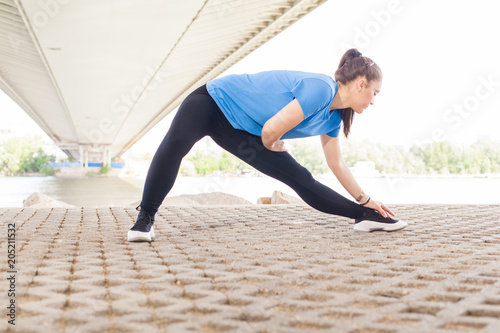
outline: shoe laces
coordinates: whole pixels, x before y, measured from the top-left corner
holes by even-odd
[[[379,222],[396,222],[398,221],[392,218],[388,215],[387,217],[383,217],[378,211],[374,210],[371,211],[363,213],[363,217],[359,220],[369,220]]]
[[[135,211],[143,212],[150,216],[151,217],[151,221],[154,222],[154,214],[150,214],[145,211],[143,211],[141,205],[138,205],[135,209],[137,210]]]
[[[140,211],[137,217],[136,223],[132,229],[145,230],[149,230],[152,225],[153,225],[154,221],[151,215],[148,213],[144,211]]]

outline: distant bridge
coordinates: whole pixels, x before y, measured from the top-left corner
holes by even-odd
[[[110,163],[111,158],[126,151],[181,102],[186,95],[200,85],[214,78],[326,0],[168,0],[0,0],[0,88],[16,102],[48,135],[64,152],[86,165],[90,162]]]

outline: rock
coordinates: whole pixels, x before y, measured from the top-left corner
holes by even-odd
[[[271,202],[272,198],[270,197],[262,197],[257,200],[257,204],[271,204]]]
[[[210,193],[204,193],[193,195],[185,195],[179,196],[188,199],[189,199],[201,205],[241,205],[250,204],[252,203],[242,198],[235,195],[219,192],[214,192]]]
[[[36,192],[32,194],[29,197],[23,201],[23,207],[39,208],[48,207],[64,207],[62,208],[76,207],[76,206],[65,203],[66,202],[59,201],[48,196],[42,193]]]
[[[274,191],[271,200],[271,204],[305,204],[305,202],[299,198],[289,195],[279,191]]]
[[[195,206],[200,204],[197,202],[183,195],[180,196],[168,197],[163,201],[162,206]]]
[[[192,195],[182,195],[170,197],[166,197],[161,206],[186,206],[209,205],[247,205],[252,203],[242,198],[235,195],[219,192],[213,192],[211,193],[204,193]],[[137,207],[141,202],[139,201],[130,205]]]

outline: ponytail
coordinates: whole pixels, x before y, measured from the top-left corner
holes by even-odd
[[[361,52],[354,48],[352,48],[345,52],[341,59],[337,70],[334,75],[336,81],[345,84],[355,80],[359,77],[362,76],[366,77],[368,83],[372,81],[377,81],[382,79],[382,74],[379,66],[367,57],[362,56]],[[343,132],[346,138],[348,137],[355,113],[352,108],[340,109],[343,126]]]

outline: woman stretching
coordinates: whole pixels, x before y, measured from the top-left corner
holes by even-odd
[[[354,230],[368,232],[376,230],[391,231],[402,229],[408,224],[404,221],[393,219],[394,213],[382,203],[374,200],[362,191],[342,157],[338,135],[342,124],[344,136],[348,136],[355,112],[360,114],[373,103],[382,86],[382,74],[378,65],[355,49],[350,49],[343,56],[333,79],[327,75],[294,71],[271,71],[254,74],[232,75],[213,80],[193,91],[181,104],[169,130],[153,158],[146,180],[139,213],[135,224],[128,233],[128,241],[151,241],[154,237],[154,217],[159,207],[174,184],[182,159],[197,141],[208,135],[221,147],[263,173],[288,185],[310,206],[320,211],[355,219]],[[319,182],[286,151],[283,139],[321,136],[322,145],[328,165],[342,185],[358,203],[346,198]]]

